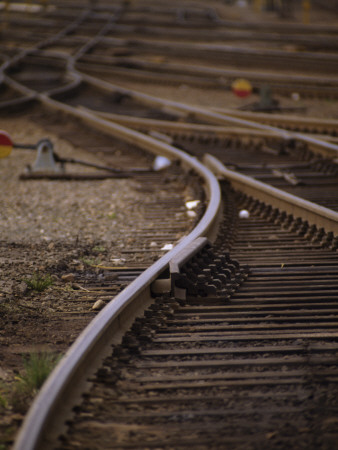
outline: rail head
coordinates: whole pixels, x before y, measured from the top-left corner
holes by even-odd
[[[56,436],[47,435],[46,429],[52,421],[61,424],[61,419],[58,415],[64,416],[65,411],[63,400],[65,396],[78,398],[81,392],[81,381],[85,372],[87,379],[90,374],[87,361],[100,361],[110,351],[112,342],[118,343],[121,339],[124,331],[129,327],[136,316],[141,314],[153,301],[150,286],[163,272],[169,268],[170,261],[174,258],[196,239],[203,236],[210,238],[214,235],[221,207],[221,196],[219,184],[212,172],[194,158],[169,145],[142,134],[103,120],[90,113],[67,108],[67,112],[72,113],[95,126],[120,138],[124,137],[128,140],[154,153],[164,153],[167,157],[170,153],[172,158],[181,160],[202,177],[207,187],[209,203],[204,215],[193,231],[179,242],[175,247],[144,272],[102,310],[81,334],[65,355],[46,382],[32,405],[24,421],[14,446],[14,450],[32,450],[50,448],[50,439]],[[43,96],[39,97],[50,107],[65,109],[58,103]]]
[[[324,228],[325,231],[334,233],[334,235],[338,235],[338,213],[334,211],[298,197],[278,189],[254,179],[229,169],[224,166],[218,159],[209,154],[204,156],[204,163],[219,177],[229,180],[234,188],[239,190],[244,193],[266,203],[272,204],[276,207],[294,216],[307,220],[310,225],[315,225],[319,228]]]

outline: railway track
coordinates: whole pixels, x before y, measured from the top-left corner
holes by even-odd
[[[321,146],[320,141],[314,141],[307,139],[303,142],[298,142],[296,134],[294,140],[292,135],[282,135],[278,137],[269,136],[260,140],[258,137],[242,141],[238,138],[218,138],[215,132],[207,133],[207,128],[203,134],[180,132],[176,127],[176,131],[171,133],[176,146],[198,157],[202,157],[206,151],[216,156],[231,167],[277,187],[337,211],[335,195],[337,187],[337,164],[324,155],[326,150],[331,150],[333,155],[337,155],[337,146],[333,144],[330,148],[326,147],[322,141],[324,157],[312,152],[311,144],[317,142]],[[141,96],[132,98],[128,91],[118,90],[112,96],[107,98],[101,89],[107,86],[98,84],[82,85],[82,89],[77,89],[75,95],[69,96],[66,101],[71,107],[90,107],[102,112],[109,111],[114,102],[115,118],[122,113],[123,116],[132,114],[137,117],[151,119],[155,117],[159,119],[168,119],[168,106],[153,98]],[[172,109],[171,118],[177,119],[177,110]],[[202,121],[204,117],[195,116],[193,120]],[[148,129],[154,125],[155,121],[148,121]],[[210,113],[210,121],[214,117]],[[271,127],[271,132],[277,131]],[[191,108],[192,114],[195,109]]]
[[[275,91],[284,95],[297,91],[303,96],[322,96],[336,98],[337,88],[334,76],[328,77],[330,70],[336,71],[335,54],[286,51],[274,49],[268,50],[225,45],[218,42],[224,42],[224,36],[216,37],[214,43],[203,44],[194,42],[194,31],[191,27],[191,20],[197,13],[198,21],[202,17],[206,18],[206,32],[210,37],[209,26],[220,26],[216,13],[209,9],[202,9],[191,13],[181,9],[158,10],[153,7],[142,10],[130,7],[116,7],[112,9],[106,7],[106,11],[114,17],[113,22],[91,49],[90,54],[82,54],[77,63],[81,69],[89,71],[107,71],[112,74],[155,82],[186,83],[207,87],[230,88],[233,81],[239,77],[250,77],[255,89],[259,89],[268,82]],[[56,47],[69,53],[69,48],[77,49],[86,43],[85,34],[95,37],[105,25],[107,18],[101,11],[91,10],[90,21],[86,10],[80,22],[72,13],[66,18],[71,29],[59,35],[63,25],[56,10],[48,13],[41,11],[38,19],[31,20],[31,26],[35,28],[40,21],[47,34],[28,33],[26,38],[34,47],[44,42],[51,48]],[[181,21],[180,27],[185,31],[183,42],[171,42],[144,40],[131,31],[132,39],[124,39],[117,37],[120,29],[124,22],[128,23],[128,16],[139,15],[139,20],[143,23],[151,14],[155,15],[154,21],[157,25],[161,24],[160,17],[164,16],[166,21],[175,26],[178,17],[189,18]],[[278,71],[292,67],[295,72],[293,76],[277,74],[270,71],[273,66]],[[256,69],[259,64],[269,68],[269,73],[263,74],[251,70],[253,65]],[[304,75],[308,70],[326,72],[324,77]],[[291,39],[286,33],[291,31],[286,27],[281,32],[281,39]],[[322,38],[327,50],[330,40],[336,39],[327,35]],[[259,38],[270,41],[274,38],[264,32]],[[316,35],[314,41],[318,43],[321,37]],[[190,66],[181,62],[190,59]],[[10,25],[15,27],[17,23],[8,21]],[[223,65],[229,63],[229,57],[231,61],[230,68]],[[208,64],[200,63],[206,57]],[[187,42],[187,33],[190,37],[191,43]],[[229,27],[229,23],[225,22],[223,27]],[[198,22],[198,33],[202,24]],[[175,37],[180,34],[174,29]],[[51,22],[54,13],[57,17]],[[334,40],[331,48],[336,47]],[[29,29],[29,20],[25,22]],[[245,71],[239,69],[244,65]],[[158,58],[165,61],[157,62]],[[70,19],[75,19],[72,25]],[[142,35],[147,31],[142,29]],[[295,41],[300,37],[294,36]],[[159,31],[155,28],[157,36]],[[240,26],[235,23],[234,27]]]
[[[335,98],[335,77],[336,54],[321,53],[324,40],[334,49],[337,32],[326,26],[311,27],[314,39],[293,25],[275,26],[273,36],[271,25],[248,24],[253,44],[269,38],[275,43],[262,50],[236,48],[219,42],[225,39],[236,44],[246,38],[242,24],[221,19],[214,9],[174,4],[169,8],[156,4],[93,4],[87,9],[80,3],[71,5],[54,2],[30,18],[7,16],[7,29],[21,23],[26,41],[24,47],[14,52],[6,41],[2,45],[3,59],[0,98],[2,109],[29,106],[32,119],[65,139],[100,156],[106,164],[130,168],[141,155],[134,178],[146,195],[158,188],[163,194],[160,205],[148,195],[142,211],[152,224],[138,233],[139,248],[124,248],[120,257],[134,258],[128,268],[116,270],[100,265],[87,273],[76,273],[73,282],[80,289],[79,304],[97,299],[108,305],[80,336],[46,384],[27,417],[14,449],[52,448],[224,448],[225,443],[234,448],[334,448],[336,440],[337,346],[336,294],[337,262],[337,168],[336,121],[296,120],[200,107],[165,100],[112,84],[117,75],[159,83],[189,83],[199,86],[228,88],[250,65],[274,65],[274,70],[291,62],[298,71],[312,69],[315,60],[320,77],[305,77],[301,74],[268,76],[276,90]],[[193,231],[187,235],[186,212],[179,190],[181,178],[188,174],[192,197],[200,199]],[[222,203],[217,179],[195,157],[202,158],[207,151],[224,162],[228,168],[211,167],[222,181]],[[153,159],[147,152],[163,154],[175,162],[164,176],[150,170]],[[275,199],[270,186],[253,188],[255,178],[323,206],[317,206],[278,192]],[[285,45],[285,34],[293,32],[296,44],[307,50],[296,54],[274,46]],[[176,38],[170,42],[152,40],[159,27]],[[266,83],[265,75],[251,73],[255,89]],[[178,244],[168,253],[161,248],[169,240]],[[178,220],[163,223],[162,209]],[[214,40],[202,38],[216,28]],[[43,23],[38,34],[31,31]],[[8,40],[17,38],[8,30]],[[236,67],[227,67],[237,58]],[[186,63],[188,54],[193,70]],[[102,79],[87,75],[94,72]],[[214,67],[205,66],[212,60]]]
[[[227,181],[223,187],[224,211],[219,233],[212,248],[205,238],[194,241],[190,249],[176,255],[170,260],[171,286],[168,294],[161,294],[154,285],[152,303],[141,318],[136,319],[120,342],[113,344],[113,350],[90,378],[91,383],[58,441],[47,440],[56,431],[49,427],[39,446],[67,449],[78,448],[95,439],[95,446],[109,448],[184,448],[188,446],[220,448],[225,443],[239,449],[250,442],[250,448],[268,448],[288,445],[309,448],[333,448],[336,437],[334,425],[337,368],[336,351],[337,324],[336,311],[337,239],[323,231],[243,194],[233,192]],[[54,405],[48,416],[54,424],[58,422]],[[249,218],[239,218],[238,212],[244,209],[250,213]]]
[[[239,139],[234,138],[216,143],[212,140],[207,139],[199,141],[186,135],[182,140],[177,136],[175,140],[176,145],[191,154],[198,156],[205,153],[206,146],[208,146],[208,152],[218,158],[228,167],[290,193],[336,211],[338,207],[336,200],[338,166],[331,160],[319,157],[309,151],[307,145],[298,145],[293,143],[285,144],[280,141],[268,140],[255,144],[251,141],[246,144]],[[198,147],[203,148],[199,154]]]

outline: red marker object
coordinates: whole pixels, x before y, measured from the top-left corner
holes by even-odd
[[[9,135],[4,131],[0,130],[0,158],[4,158],[10,155],[11,152],[13,147],[13,143]]]

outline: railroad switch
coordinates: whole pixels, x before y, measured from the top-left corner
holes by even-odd
[[[40,140],[37,144],[24,144],[14,143],[8,134],[4,131],[0,131],[0,158],[9,156],[12,150],[12,148],[16,149],[33,150],[37,150],[37,156],[35,162],[31,165],[27,166],[27,171],[30,173],[34,172],[38,172],[59,173],[64,171],[63,163],[57,161],[55,156],[52,142],[48,139],[44,139]]]

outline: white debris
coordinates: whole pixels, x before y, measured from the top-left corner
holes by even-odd
[[[196,208],[200,202],[200,200],[191,200],[193,201],[189,201],[185,203],[186,208],[189,210]]]
[[[163,156],[157,156],[154,161],[153,166],[153,170],[157,171],[162,170],[171,165],[171,161],[167,158]]]
[[[197,216],[196,212],[190,210],[186,212],[188,213],[187,214],[189,218],[195,218]]]
[[[125,259],[121,258],[113,258],[112,257],[111,262],[114,264],[118,266],[119,265],[123,265],[125,263]]]
[[[157,243],[154,241],[153,241],[148,245],[152,248],[157,247]]]
[[[248,211],[244,209],[240,211],[239,214],[239,218],[249,218],[250,216],[250,215],[249,211]]]
[[[165,244],[161,249],[161,250],[168,251],[173,249],[173,244]]]
[[[291,99],[294,101],[298,102],[300,99],[300,94],[296,92],[295,92],[291,94]]]

